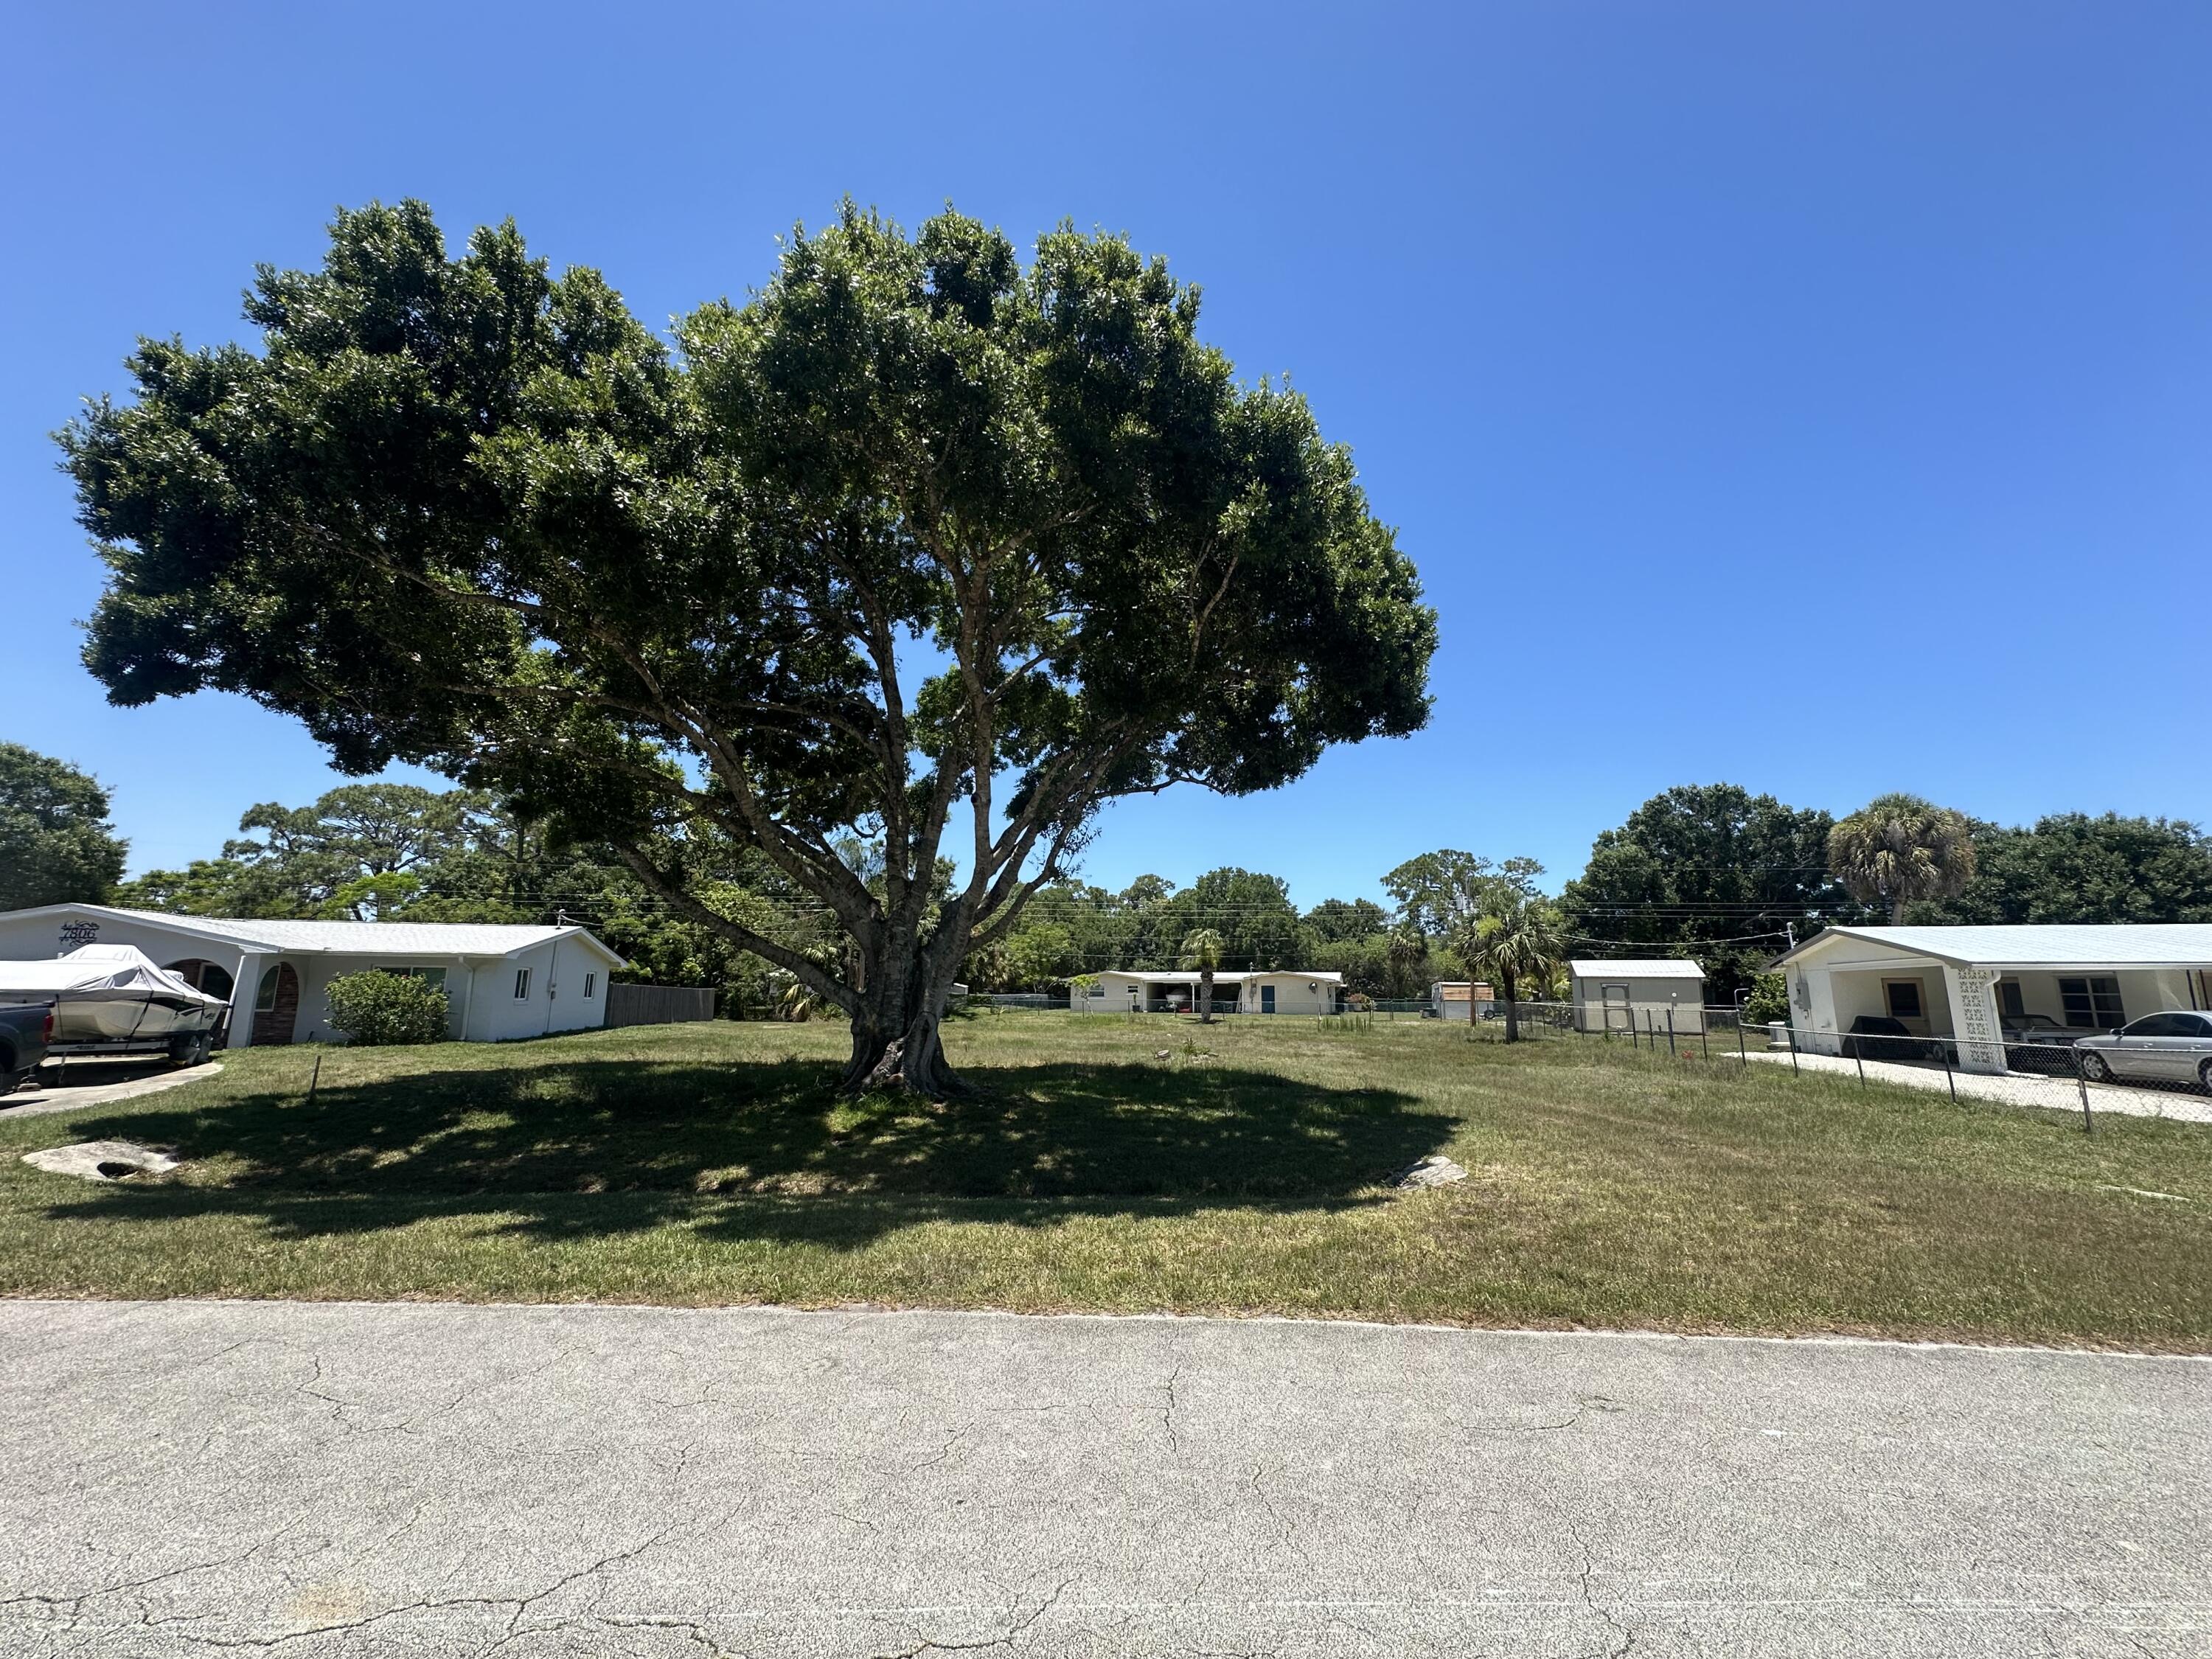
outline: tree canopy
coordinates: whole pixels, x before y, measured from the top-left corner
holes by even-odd
[[[1903,921],[1905,906],[1917,900],[1950,898],[1961,893],[1975,872],[1975,854],[1969,820],[1962,814],[1907,793],[1882,794],[1835,825],[1830,833],[1828,854],[1831,870],[1856,900],[1887,907],[1892,924]]]
[[[1588,954],[1680,954],[1699,961],[1715,995],[1752,983],[1760,964],[1784,947],[1786,928],[1795,925],[1801,938],[1828,922],[1856,919],[1863,909],[1827,872],[1828,838],[1834,822],[1825,811],[1788,807],[1771,794],[1754,795],[1733,784],[1672,787],[1644,802],[1620,827],[1599,834],[1583,875],[1565,884],[1559,902],[1565,927]]]
[[[100,902],[106,898],[121,877],[128,848],[109,823],[110,795],[92,776],[61,761],[13,743],[0,742],[0,911],[52,903]]]
[[[1404,861],[1383,877],[1383,886],[1399,903],[1401,923],[1427,938],[1453,939],[1465,937],[1471,922],[1503,892],[1535,893],[1534,878],[1544,872],[1542,864],[1528,857],[1513,857],[1501,861],[1446,848]]]
[[[1915,924],[1971,923],[2149,923],[2212,921],[2212,841],[2188,821],[2069,813],[2046,816],[2027,829],[1976,821],[1970,826],[1976,861],[1973,877],[1954,897],[1911,903],[1905,918]]]
[[[1297,777],[1330,744],[1419,727],[1436,629],[1410,562],[1370,512],[1346,452],[1323,441],[1304,400],[1285,388],[1246,386],[1198,335],[1199,293],[1115,236],[1049,232],[1026,267],[1005,235],[948,210],[912,234],[849,204],[826,228],[794,234],[765,289],[682,319],[672,351],[588,269],[552,276],[511,225],[478,231],[456,259],[420,203],[341,213],[320,270],[260,270],[246,302],[261,349],[144,339],[129,362],[134,400],[99,402],[63,435],[81,507],[111,568],[86,659],[121,703],[217,688],[295,715],[353,773],[403,757],[507,794],[566,836],[612,847],[640,881],[702,926],[779,965],[854,1017],[849,1080],[946,1089],[936,1024],[963,956],[1012,930],[1030,895],[1060,877],[1103,801],[1187,781],[1241,794]],[[696,848],[725,844],[759,854],[836,918],[860,971],[837,972],[716,905],[698,887]],[[836,848],[855,834],[880,850],[872,888]],[[957,884],[940,892],[940,856],[957,859]]]

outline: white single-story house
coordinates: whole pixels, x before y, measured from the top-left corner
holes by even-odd
[[[1319,1014],[1336,1012],[1345,994],[1341,973],[1279,970],[1218,971],[1213,975],[1212,1012]],[[1192,970],[1110,970],[1091,976],[1088,987],[1071,986],[1070,1007],[1079,1012],[1192,1012],[1201,975]]]
[[[1769,964],[1786,974],[1791,1024],[1801,1047],[1835,1054],[1856,1018],[1869,1014],[1898,1019],[1912,1035],[1956,1039],[1961,1068],[1990,1073],[2006,1070],[2003,1030],[2006,1022],[2039,1015],[2083,1034],[2103,1032],[2151,1012],[2212,1008],[2212,924],[2016,925],[1949,927],[1830,927]]]
[[[1485,1008],[1494,1000],[1492,988],[1486,982],[1437,981],[1431,984],[1428,995],[1431,1016],[1447,1021],[1470,1023],[1478,1009]]]
[[[1695,1035],[1704,1030],[1705,981],[1701,965],[1688,958],[1655,959],[1581,959],[1570,961],[1571,992],[1576,1029],[1585,1031],[1663,1031],[1671,1018],[1674,1032]]]
[[[0,960],[52,959],[88,943],[131,945],[204,992],[230,999],[228,1047],[344,1039],[327,1025],[326,987],[337,975],[377,967],[420,975],[446,991],[453,1038],[487,1042],[597,1027],[604,1023],[608,979],[624,960],[583,927],[210,918],[65,903],[0,914]]]

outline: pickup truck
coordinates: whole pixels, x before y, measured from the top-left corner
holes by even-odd
[[[54,1006],[49,1003],[40,1005],[0,1006],[0,1104],[4,1104],[4,1097],[14,1092],[46,1058],[54,1030]]]

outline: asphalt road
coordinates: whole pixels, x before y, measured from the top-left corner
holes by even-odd
[[[1875,1345],[1497,1334],[1310,1323],[449,1306],[14,1303],[0,1309],[0,1652],[9,1655],[594,1656],[1153,1655],[2191,1655],[2212,1653],[2212,1367],[2205,1360]]]

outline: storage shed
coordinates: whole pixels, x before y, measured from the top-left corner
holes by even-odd
[[[1486,1013],[1494,1000],[1492,988],[1486,982],[1437,981],[1429,987],[1430,1017],[1452,1022],[1470,1023],[1476,1016]]]
[[[326,1024],[328,982],[339,975],[374,968],[415,975],[442,988],[448,1002],[450,1035],[459,1040],[496,1040],[599,1027],[605,1023],[606,983],[624,959],[582,927],[215,918],[67,903],[0,914],[0,960],[46,960],[92,944],[131,945],[201,991],[230,1001],[228,1047],[344,1039]]]
[[[1705,979],[1700,964],[1686,958],[1656,959],[1580,959],[1569,963],[1575,1025],[1583,1031],[1664,1030],[1670,1018],[1676,1033],[1697,1034],[1704,1030]]]

